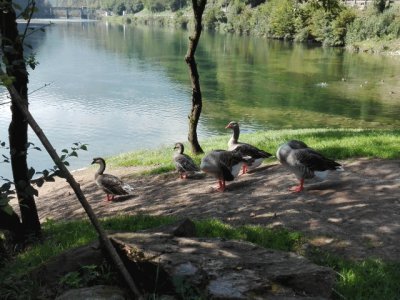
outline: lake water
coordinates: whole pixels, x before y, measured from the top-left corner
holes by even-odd
[[[29,99],[31,112],[58,151],[69,147],[76,141],[88,144],[89,152],[79,152],[79,158],[70,160],[72,169],[90,165],[91,157],[112,155],[133,150],[167,145],[173,147],[174,142],[187,140],[187,116],[190,110],[191,91],[187,66],[184,61],[188,43],[188,31],[147,27],[135,27],[93,22],[60,22],[32,35],[29,42],[32,46],[40,63],[35,70],[30,70]],[[198,130],[200,142],[204,138],[215,134],[228,133],[224,128],[231,119],[241,122],[242,132],[284,128],[327,127],[370,128],[398,128],[400,124],[400,59],[376,55],[350,54],[338,49],[316,47],[312,45],[294,44],[249,37],[243,37],[203,32],[196,54],[203,96],[203,109]],[[45,153],[32,150],[29,154],[30,165],[39,171],[53,165]],[[7,141],[10,116],[9,105],[0,105],[0,140]],[[10,178],[9,164],[2,164],[0,175]],[[8,102],[7,93],[0,89],[0,103]],[[30,140],[40,147],[40,142],[31,134]]]

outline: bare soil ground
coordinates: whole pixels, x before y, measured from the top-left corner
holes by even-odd
[[[306,190],[300,193],[292,193],[287,189],[297,183],[294,175],[278,164],[265,165],[251,173],[240,176],[232,182],[227,182],[227,190],[223,193],[215,191],[216,181],[213,177],[181,180],[176,173],[153,176],[135,176],[139,168],[108,168],[106,172],[120,177],[135,188],[135,195],[117,199],[113,202],[106,202],[104,193],[95,185],[94,176],[96,169],[90,168],[74,172],[75,177],[93,208],[99,217],[114,216],[120,214],[130,214],[171,215],[196,219],[205,218],[217,218],[232,225],[251,224],[260,224],[273,227],[280,226],[293,230],[298,230],[310,237],[313,245],[353,259],[376,257],[388,260],[400,260],[400,160],[356,159],[341,162],[346,172],[336,172],[322,182],[306,183]],[[57,179],[55,183],[47,183],[39,189],[40,197],[36,200],[41,221],[48,219],[63,220],[85,218],[84,210],[65,180]]]

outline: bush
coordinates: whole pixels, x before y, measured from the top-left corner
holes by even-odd
[[[212,7],[212,8],[205,11],[203,19],[203,24],[206,28],[211,29],[217,28],[219,24],[227,22],[227,18],[225,13],[218,7]]]
[[[269,12],[269,33],[272,37],[279,38],[293,38],[295,34],[295,3],[291,0],[270,0],[267,5],[267,9]]]
[[[346,38],[346,44],[352,44],[369,39],[386,39],[388,40],[400,37],[400,7],[392,7],[381,13],[377,13],[375,9],[372,8],[362,12],[359,12],[352,23],[348,27]]]

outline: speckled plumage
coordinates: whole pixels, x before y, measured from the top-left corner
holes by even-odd
[[[183,153],[184,151],[184,145],[181,143],[176,143],[174,149],[178,151],[174,152],[173,159],[175,166],[176,169],[179,173],[181,178],[186,178],[188,174],[192,174],[191,173],[200,171],[199,167],[194,162],[191,157]]]
[[[281,163],[284,166],[294,173],[297,178],[300,182],[299,186],[294,188],[295,193],[303,190],[304,180],[313,178],[316,176],[322,178],[327,175],[327,171],[343,170],[340,164],[332,160],[325,157],[313,149],[308,147],[304,142],[296,140],[292,140],[279,147],[276,154],[278,159]]]
[[[129,185],[123,182],[122,180],[115,176],[110,174],[104,174],[106,166],[104,158],[97,157],[99,158],[94,158],[92,164],[96,163],[100,165],[99,169],[95,174],[95,181],[98,186],[107,194],[107,200],[110,201],[114,200],[114,195],[128,195],[134,189]]]

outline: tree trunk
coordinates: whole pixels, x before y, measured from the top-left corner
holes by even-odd
[[[16,191],[20,207],[22,223],[25,234],[32,235],[36,238],[41,238],[41,229],[36,206],[34,199],[34,190],[30,183],[28,171],[27,158],[28,132],[28,124],[22,112],[15,103],[15,100],[11,94],[11,103],[12,119],[9,128],[9,139],[11,164]],[[28,75],[23,54],[23,42],[18,32],[15,12],[12,6],[12,0],[3,1],[0,11],[1,48],[4,55],[3,60],[6,67],[7,76],[14,78],[12,85],[16,89],[23,100],[26,107],[28,107],[27,89],[28,81]]]
[[[207,0],[192,0],[192,4],[194,15],[194,35],[189,37],[189,45],[185,60],[189,68],[190,76],[192,87],[192,106],[190,115],[188,116],[189,120],[189,128],[188,139],[190,143],[194,154],[204,153],[198,141],[197,134],[197,127],[201,112],[202,108],[202,98],[199,79],[199,74],[198,74],[196,61],[194,56],[200,37],[202,29],[202,15],[204,11]]]

